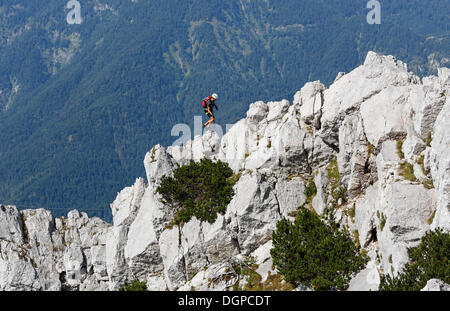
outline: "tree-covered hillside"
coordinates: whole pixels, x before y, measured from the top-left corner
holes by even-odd
[[[3,0],[0,8],[0,203],[15,203],[20,207],[45,207],[53,210],[59,216],[74,208],[89,211],[90,215],[108,216],[109,206],[120,189],[132,183],[136,176],[144,176],[142,161],[146,151],[156,144],[170,145],[176,138],[171,136],[171,128],[178,123],[193,124],[194,115],[202,115],[201,99],[214,91],[220,94],[218,117],[219,124],[231,123],[244,115],[249,103],[258,100],[292,99],[293,94],[307,81],[319,79],[326,84],[332,83],[338,71],[348,71],[361,64],[368,50],[394,55],[410,64],[410,69],[421,75],[433,74],[438,66],[448,66],[450,45],[449,19],[450,1],[382,1],[382,21],[380,25],[368,25],[366,1],[308,0],[252,0],[168,0],[160,1],[80,0],[83,23],[70,26],[65,19],[69,11],[66,0],[31,1]]]

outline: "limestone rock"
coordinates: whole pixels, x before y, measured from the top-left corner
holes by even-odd
[[[184,260],[184,256],[185,252],[180,245],[180,233],[178,227],[174,227],[174,228],[163,231],[160,237],[159,241],[159,245],[161,256],[163,260],[164,268],[164,275],[166,282],[168,290],[175,290],[183,285],[187,280],[185,269]]]
[[[354,114],[345,118],[339,130],[339,151],[337,159],[338,166],[341,177],[342,183],[347,187],[350,198],[353,198],[362,193],[369,185],[374,183],[377,179],[377,174],[375,162],[374,146],[368,140],[364,129],[363,120],[360,114]]]
[[[18,211],[16,207],[9,206],[1,207],[0,222],[3,228],[9,228],[9,236],[6,236],[4,230],[0,239],[0,288],[4,290],[82,290],[86,288],[93,289],[93,287],[84,283],[89,275],[89,281],[96,286],[101,283],[105,288],[107,279],[105,258],[101,255],[106,243],[106,235],[109,225],[97,218],[88,218],[86,214],[73,211],[69,213],[67,219],[61,218],[55,219],[49,211],[42,209]]]
[[[262,121],[267,118],[267,115],[269,111],[269,109],[268,105],[261,101],[250,104],[248,112],[247,110],[247,115],[248,125],[253,126],[252,131],[257,131],[257,129],[260,125],[261,121]]]
[[[450,291],[450,285],[447,284],[441,280],[437,279],[432,279],[428,281],[426,285],[421,291]]]
[[[181,291],[226,291],[231,290],[234,285],[238,279],[233,267],[231,263],[227,261],[219,263],[210,266],[196,274],[195,276],[184,285],[177,290]]]
[[[136,214],[141,202],[143,196],[145,192],[145,183],[142,178],[138,178],[133,186],[125,188],[118,194],[115,200],[111,205],[112,214],[114,219],[114,226],[120,226],[123,222],[129,223],[135,218]]]
[[[321,167],[323,168],[319,168],[316,172],[317,172],[314,177],[314,182],[316,186],[317,192],[315,196],[312,201],[312,205],[313,209],[317,212],[318,215],[323,215],[327,206],[326,199],[327,201],[327,195],[328,175],[326,170],[325,167]]]
[[[25,244],[28,240],[25,232],[22,218],[23,216],[15,206],[8,206],[0,205],[0,290],[5,290],[9,291],[18,290],[40,290],[42,286],[39,281],[35,265],[33,265],[32,257],[28,253],[28,249]]]
[[[348,291],[377,291],[380,284],[380,274],[376,264],[373,260],[367,264],[365,268],[356,275],[350,282]]]
[[[300,91],[295,94],[294,99],[294,104],[300,104],[300,114],[303,121],[307,124],[316,124],[316,122],[319,122],[322,114],[323,98],[323,93],[326,88],[320,81],[314,81],[306,84]]]
[[[233,171],[237,172],[244,167],[244,161],[249,154],[248,151],[247,143],[249,132],[246,118],[236,123],[223,137],[221,143],[219,154],[219,159],[229,164]]]
[[[162,203],[158,201],[151,187],[146,189],[138,212],[134,220],[129,227],[126,244],[124,248],[124,257],[131,271],[135,278],[142,281],[149,275],[158,275],[163,269],[162,259],[160,255],[157,234],[154,224],[154,220],[158,217],[157,211],[163,208]]]
[[[396,183],[395,182],[403,178],[399,175],[399,165],[401,160],[398,152],[397,141],[389,140],[382,143],[381,150],[376,159],[376,164],[378,176],[379,186],[384,189],[388,184]]]
[[[385,88],[362,103],[360,108],[360,112],[363,120],[365,132],[367,139],[373,146],[378,147],[381,142],[387,139],[391,139],[397,137],[406,132],[406,128],[404,123],[402,120],[406,104],[407,87],[391,86]]]
[[[63,245],[60,244],[58,240],[53,241],[53,237],[56,230],[55,221],[51,212],[43,209],[39,209],[35,210],[26,210],[22,211],[24,223],[24,227],[26,234],[28,253],[33,260],[43,290],[58,290],[61,286],[59,278],[59,272],[56,267],[56,262],[55,257],[58,258],[58,255],[54,254],[54,250],[63,248]]]
[[[144,166],[146,171],[147,177],[147,181],[154,184],[158,182],[164,175],[170,176],[176,167],[176,162],[168,153],[164,147],[157,145],[151,149],[151,151],[146,154],[144,161]]]
[[[434,126],[434,133],[432,137],[430,157],[431,174],[436,188],[438,200],[436,214],[433,220],[432,227],[433,229],[439,227],[443,229],[447,232],[450,232],[450,155],[449,151],[450,141],[450,136],[447,131],[450,127],[450,100],[447,99],[443,108],[438,117]]]
[[[261,282],[265,282],[269,275],[273,275],[277,273],[273,268],[273,261],[270,252],[272,248],[272,241],[268,241],[268,242],[262,245],[250,255],[255,259],[255,263],[258,267],[255,272],[261,276]]]
[[[241,177],[236,186],[236,194],[229,205],[225,217],[230,224],[230,231],[235,233],[241,254],[249,254],[263,244],[270,240],[272,233],[275,229],[277,221],[281,219],[281,216],[274,186],[274,182],[268,177],[258,173],[246,174]]]
[[[18,209],[14,206],[8,206],[0,205],[0,240],[6,241],[10,241],[17,244],[23,243],[23,221],[22,216]]]
[[[431,76],[423,78],[423,84],[413,89],[411,92],[409,103],[413,108],[413,115],[412,119],[414,126],[414,128],[419,137],[425,140],[428,134],[432,132],[437,117],[441,111],[448,95],[448,91],[450,87],[443,82],[445,74],[444,68],[442,68],[440,72],[440,77]]]
[[[300,177],[294,177],[291,179],[278,179],[275,187],[276,191],[276,195],[278,199],[279,208],[282,216],[287,218],[291,213],[296,211],[298,208],[304,204],[306,200],[305,189],[305,185],[303,179]]]
[[[289,106],[289,102],[286,100],[282,100],[284,101],[276,102],[269,102],[267,103],[269,110],[267,116],[267,121],[269,122],[281,119],[288,110]]]
[[[414,185],[406,183],[395,183],[384,188],[379,211],[380,222],[385,224],[380,225],[378,237],[380,251],[382,255],[382,264],[385,272],[396,275],[409,260],[407,252],[407,248],[415,246],[419,244],[422,237],[430,227],[428,222],[434,211],[436,204],[435,191],[426,189],[421,185]]]
[[[379,196],[378,183],[366,189],[365,195],[355,202],[355,219],[356,227],[358,231],[359,239],[359,244],[363,247],[369,246],[368,244],[376,239],[376,213],[379,209]]]
[[[324,104],[322,109],[323,113],[321,122],[322,128],[320,135],[327,143],[336,146],[338,145],[338,138],[336,134],[344,117],[358,111],[362,103],[381,93],[383,94],[377,98],[389,99],[390,104],[399,101],[403,101],[403,98],[394,86],[400,87],[418,83],[419,79],[408,72],[405,64],[391,56],[385,56],[377,54],[373,52],[369,52],[363,65],[342,77],[330,86],[324,93]],[[376,133],[385,133],[392,129],[397,130],[396,124],[392,123],[386,127],[383,125],[381,132],[370,129],[374,131],[370,140],[373,145],[376,145],[375,139],[381,135]],[[377,106],[386,107],[386,103],[376,101]],[[374,107],[368,106],[364,110],[368,113]],[[383,93],[381,92],[390,86],[392,87]],[[388,116],[395,118],[398,116]],[[368,120],[372,124],[377,124]]]
[[[237,235],[229,230],[229,225],[225,216],[219,215],[218,216],[215,222],[211,224],[207,222],[203,222],[201,225],[201,230],[203,246],[207,261],[211,264],[219,263],[229,259],[231,257],[238,255],[240,251]],[[231,221],[231,218],[227,220]]]

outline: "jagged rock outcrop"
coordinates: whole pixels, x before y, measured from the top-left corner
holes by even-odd
[[[449,68],[440,69],[437,76],[420,79],[408,71],[405,64],[391,56],[385,56],[370,52],[363,65],[348,73],[341,73],[329,88],[317,81],[308,83],[296,93],[292,105],[286,100],[275,102],[257,102],[250,104],[246,117],[233,125],[222,138],[212,129],[181,146],[154,146],[145,157],[146,180],[138,178],[133,186],[123,189],[112,204],[113,224],[109,225],[96,218],[88,219],[86,214],[73,211],[65,218],[54,219],[47,210],[19,211],[14,207],[2,205],[0,215],[0,290],[116,290],[128,279],[146,282],[149,290],[227,290],[247,282],[237,273],[238,267],[253,257],[262,283],[274,275],[270,253],[272,233],[281,217],[290,218],[300,205],[307,204],[321,216],[328,207],[333,208],[337,220],[369,254],[370,262],[350,283],[350,290],[377,290],[382,272],[397,275],[408,261],[407,249],[418,244],[426,231],[438,227],[450,232],[450,137]],[[171,209],[163,203],[156,189],[164,175],[171,175],[177,167],[204,158],[226,161],[240,178],[235,186],[235,194],[224,215],[219,215],[214,223],[202,222],[195,218],[181,227],[170,225],[174,216]],[[318,191],[312,196],[305,190],[314,185]]]
[[[0,290],[104,290],[108,288],[108,275],[106,269],[106,235],[110,227],[109,225],[97,218],[88,218],[86,214],[73,211],[69,213],[67,219],[63,218],[55,219],[49,211],[43,209],[19,211],[16,207],[1,205],[0,213]]]

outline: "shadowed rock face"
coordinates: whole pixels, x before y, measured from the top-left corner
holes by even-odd
[[[150,290],[228,290],[239,281],[234,268],[250,256],[254,257],[263,281],[272,273],[270,251],[272,233],[281,217],[290,218],[299,206],[308,203],[320,214],[329,206],[334,207],[336,219],[356,235],[355,240],[368,251],[371,262],[351,281],[350,290],[377,290],[381,273],[397,274],[408,261],[407,248],[417,245],[426,231],[438,227],[450,232],[450,156],[448,148],[450,140],[449,68],[440,68],[438,77],[418,78],[407,71],[407,65],[393,58],[370,52],[363,65],[346,74],[341,74],[328,89],[318,81],[308,83],[296,93],[292,106],[288,101],[251,103],[246,118],[236,123],[221,139],[214,131],[208,130],[183,146],[170,147],[154,146],[145,157],[146,181],[139,177],[133,186],[123,189],[111,205],[114,220],[112,225],[73,210],[66,218],[55,218],[46,210],[19,210],[12,206],[0,206],[0,290],[116,290],[127,280],[145,281]],[[235,187],[235,195],[224,215],[219,215],[213,224],[193,219],[181,228],[168,226],[174,216],[170,208],[162,203],[156,189],[162,177],[171,174],[179,166],[202,158],[225,161],[241,176]],[[313,182],[317,190],[311,197],[306,190]]]

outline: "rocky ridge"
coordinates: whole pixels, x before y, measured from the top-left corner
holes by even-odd
[[[185,145],[165,148],[159,145],[153,147],[145,157],[146,180],[139,177],[133,185],[122,190],[111,205],[114,220],[112,225],[77,211],[70,212],[66,218],[55,218],[44,209],[19,211],[15,206],[0,206],[0,290],[117,290],[127,279],[145,281],[150,290],[230,290],[237,284],[244,286],[246,282],[235,269],[253,257],[262,282],[271,282],[276,275],[270,258],[271,236],[277,222],[283,217],[290,218],[300,205],[308,204],[321,216],[327,207],[333,207],[337,221],[349,230],[356,241],[368,252],[371,261],[350,283],[350,290],[377,290],[381,273],[396,275],[408,261],[407,248],[417,245],[426,231],[439,227],[450,232],[450,136],[446,131],[450,126],[450,69],[440,68],[437,75],[420,79],[408,71],[406,65],[393,57],[369,52],[364,64],[349,73],[340,73],[329,88],[318,81],[308,83],[295,95],[292,105],[288,101],[251,103],[246,118],[237,122],[221,139],[215,131],[208,130]],[[240,178],[235,186],[235,195],[224,214],[212,224],[193,219],[181,228],[168,226],[173,217],[169,208],[162,203],[156,189],[162,177],[171,174],[179,166],[203,158],[226,161]],[[424,290],[449,288],[432,279]],[[308,198],[305,189],[314,183],[317,189],[317,195]]]

